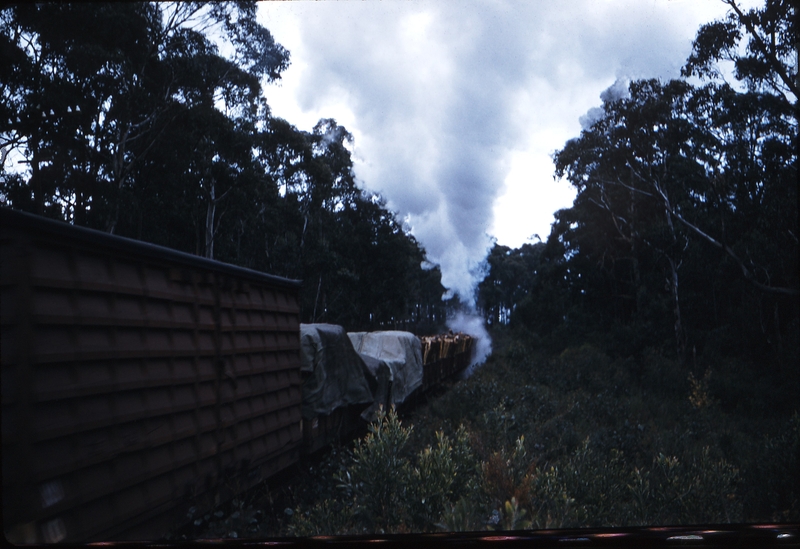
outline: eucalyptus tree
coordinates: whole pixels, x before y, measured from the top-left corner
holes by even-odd
[[[638,311],[641,307],[647,263],[655,259],[666,267],[666,287],[671,297],[675,341],[679,357],[688,356],[682,273],[688,270],[692,299],[715,311],[713,315],[692,304],[693,325],[709,324],[707,318],[714,317],[718,326],[731,323],[718,314],[717,294],[723,298],[725,314],[740,316],[743,324],[759,327],[764,340],[779,344],[787,326],[797,322],[798,271],[797,254],[797,110],[795,82],[790,77],[797,69],[796,51],[788,46],[797,42],[796,18],[791,3],[775,1],[745,13],[733,1],[728,19],[701,27],[684,73],[704,78],[698,87],[684,80],[631,82],[628,96],[603,102],[603,116],[555,155],[556,173],[567,178],[579,191],[572,209],[561,215],[571,221],[558,236],[572,243],[575,254],[588,256],[618,278],[617,263],[625,259]],[[732,60],[739,85],[724,83],[719,61]],[[736,48],[745,39],[747,48]]]
[[[99,192],[101,181],[122,184],[129,174],[129,143],[142,140],[154,120],[152,76],[146,69],[153,54],[150,29],[158,23],[155,10],[144,4],[107,5],[19,4],[3,8],[1,30],[3,57],[1,130],[3,149],[16,151],[29,166],[29,186],[36,212],[43,213],[47,205],[52,211],[67,205],[82,222],[88,210],[101,208]],[[139,112],[132,112],[133,103],[138,103]]]
[[[513,249],[495,243],[486,260],[487,275],[477,286],[477,303],[489,325],[508,324],[515,308],[528,294],[536,283],[535,279],[540,275],[545,244],[539,242],[534,244],[526,243],[519,248]]]
[[[799,41],[796,5],[792,0],[766,0],[763,6],[746,10],[737,4],[736,0],[721,0],[731,8],[726,17],[704,25],[699,30],[693,44],[693,50],[682,70],[683,76],[697,76],[707,80],[724,81],[724,63],[733,64],[735,78],[747,86],[748,91],[771,95],[796,108],[800,87],[800,77],[798,73],[798,46]]]
[[[337,321],[357,327],[404,320],[434,293],[439,302],[443,291],[437,269],[422,269],[425,253],[380,198],[357,187],[350,150],[353,136],[333,119],[323,119],[309,132],[271,115],[261,85],[278,79],[288,64],[289,54],[256,19],[256,2],[104,3],[21,3],[0,9],[0,145],[4,167],[0,180],[0,200],[4,205],[305,281],[301,293],[304,321]],[[5,169],[8,160],[19,162],[24,169]]]
[[[708,83],[696,93],[695,122],[709,138],[697,156],[704,166],[707,185],[702,194],[706,215],[691,219],[678,219],[710,250],[724,255],[723,265],[732,273],[727,286],[734,288],[743,280],[745,285],[738,291],[743,322],[752,326],[750,339],[762,341],[780,357],[790,352],[784,364],[796,364],[798,341],[798,299],[800,292],[800,266],[798,262],[798,197],[797,193],[798,109],[798,27],[796,3],[786,0],[766,0],[762,6],[745,10],[733,0],[723,0],[730,8],[727,18],[704,25],[697,34],[692,53],[683,69],[683,75],[703,78]],[[736,81],[728,84],[721,69],[732,65]]]
[[[771,238],[777,240],[778,247],[769,246],[769,254],[775,257],[797,256],[797,213],[798,59],[799,36],[795,4],[787,0],[767,0],[763,7],[744,10],[733,0],[723,0],[731,8],[727,17],[701,27],[694,42],[693,51],[682,71],[684,75],[704,78],[710,82],[695,94],[695,120],[709,138],[703,151],[698,151],[710,185],[707,199],[728,214],[729,222],[738,217],[771,232]],[[723,250],[739,267],[744,277],[763,291],[798,295],[797,277],[781,275],[752,259],[758,244],[744,250],[736,250],[729,244],[733,239],[726,235],[725,219],[719,219],[716,234],[681,220],[689,228],[711,245]],[[725,81],[721,71],[723,62],[732,63],[736,79],[744,89],[735,89]]]
[[[441,284],[441,273],[436,266],[428,265],[428,269],[423,269],[423,264],[427,263],[425,252],[416,240],[388,208],[384,199],[378,193],[362,192],[351,205],[341,212],[340,223],[349,237],[342,240],[342,254],[347,257],[350,268],[339,272],[336,287],[352,304],[353,323],[369,329],[396,327],[432,329],[435,324],[432,317],[436,315],[436,306],[441,306],[444,289]]]
[[[680,304],[680,271],[683,253],[688,246],[688,239],[681,227],[674,222],[674,214],[685,207],[694,180],[701,176],[687,152],[694,136],[693,128],[685,113],[691,86],[681,81],[672,81],[663,85],[656,80],[631,82],[629,97],[607,102],[603,106],[605,115],[577,139],[570,141],[555,157],[557,175],[566,177],[579,191],[574,208],[601,209],[611,223],[602,225],[606,239],[618,242],[610,246],[603,244],[597,249],[584,252],[605,254],[610,252],[630,256],[635,293],[639,294],[641,247],[650,248],[666,265],[666,283],[671,297],[675,339],[679,358],[685,356],[685,336]],[[591,217],[580,217],[575,232],[588,231],[598,233]]]
[[[440,284],[441,276],[430,276],[436,269],[426,271],[420,266],[425,260],[424,252],[415,239],[406,231],[380,195],[362,190],[357,186],[350,149],[353,136],[333,119],[321,119],[311,132],[301,132],[283,120],[273,119],[267,132],[262,135],[261,150],[281,196],[283,222],[268,247],[272,255],[281,259],[273,271],[300,278],[306,282],[302,290],[303,318],[309,322],[334,322],[352,329],[374,328],[408,320],[423,308],[432,312],[444,291]],[[432,302],[431,291],[436,295]]]
[[[181,120],[198,105],[221,110],[228,118],[252,117],[260,105],[260,78],[275,79],[288,64],[288,54],[256,20],[256,2],[218,3],[183,2],[102,4],[19,3],[0,10],[3,62],[0,120],[3,151],[13,151],[30,166],[26,183],[33,196],[31,207],[41,214],[47,209],[70,220],[115,232],[120,219],[120,210],[137,181],[136,173],[156,149],[171,146],[162,137],[167,128]],[[214,41],[226,42],[233,53],[223,57]],[[9,197],[6,187],[20,180],[4,172],[4,196]]]

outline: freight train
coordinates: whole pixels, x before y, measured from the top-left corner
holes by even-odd
[[[474,339],[461,334],[419,338],[405,332],[344,334],[343,328],[329,325],[300,325],[299,282],[3,208],[0,212],[0,263],[3,509],[4,535],[13,542],[28,543],[153,538],[186,515],[186,508],[209,509],[296,464],[302,456],[350,435],[371,418],[379,405],[404,405],[469,365]]]

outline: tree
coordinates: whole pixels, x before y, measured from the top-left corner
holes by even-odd
[[[638,271],[640,248],[646,246],[655,252],[667,266],[667,285],[671,296],[677,354],[683,360],[686,348],[683,318],[681,314],[679,272],[682,265],[682,254],[688,246],[687,237],[673,221],[686,201],[698,176],[698,168],[686,153],[696,135],[686,115],[690,86],[683,81],[673,81],[664,85],[652,80],[630,83],[630,97],[604,103],[605,115],[578,139],[570,141],[555,157],[556,172],[559,177],[566,176],[590,205],[604,211],[612,223],[616,233],[615,237],[623,241],[632,260],[634,284],[638,286],[640,279]]]
[[[192,2],[188,3],[80,4],[20,4],[2,9],[1,41],[4,57],[12,62],[4,65],[0,126],[3,150],[13,149],[27,160],[35,212],[61,212],[68,219],[114,232],[119,221],[120,204],[136,183],[135,172],[159,144],[165,130],[179,117],[200,103],[240,118],[254,115],[259,105],[260,77],[277,78],[288,63],[288,53],[275,43],[268,31],[255,22],[255,2],[221,3]],[[208,35],[218,30],[234,48],[232,59],[222,57]]]
[[[482,310],[488,325],[508,324],[516,305],[521,302],[528,293],[538,273],[541,261],[540,257],[546,245],[540,242],[535,244],[524,244],[518,249],[511,249],[506,246],[494,245],[487,258],[488,273],[482,282],[478,286],[478,307]]]
[[[635,311],[642,311],[642,298],[653,291],[646,281],[654,258],[666,267],[678,357],[687,358],[687,327],[710,329],[707,311],[693,304],[690,323],[681,305],[686,302],[713,306],[718,325],[721,321],[717,297],[742,303],[737,314],[759,328],[772,347],[779,349],[788,323],[797,322],[797,129],[796,90],[787,76],[797,64],[787,45],[797,33],[791,5],[781,2],[768,2],[764,8],[744,14],[733,2],[729,19],[702,27],[684,73],[705,77],[721,73],[714,63],[724,59],[732,60],[745,88],[738,91],[725,82],[711,81],[697,88],[685,81],[632,81],[627,97],[605,99],[601,118],[555,155],[556,174],[567,177],[579,191],[572,209],[561,216],[571,221],[558,235],[573,245],[573,253],[589,257],[609,274],[614,286],[628,279],[636,299]],[[747,55],[739,55],[735,45],[748,36]],[[773,310],[773,321],[765,323],[763,308]],[[692,299],[686,300],[684,281],[688,280]],[[620,261],[629,266],[629,274],[617,270]],[[707,300],[709,281],[713,303]],[[738,307],[729,305],[727,315]]]
[[[693,51],[682,70],[683,76],[697,76],[709,79],[723,79],[719,63],[725,61],[733,63],[736,78],[745,83],[749,91],[772,95],[796,107],[800,83],[797,62],[798,29],[794,3],[789,0],[767,0],[762,8],[753,8],[746,12],[733,0],[721,0],[731,8],[726,18],[712,22],[701,27],[693,44]],[[742,40],[746,40],[745,52],[740,47]]]
[[[441,274],[437,268],[423,269],[426,254],[377,194],[364,192],[356,183],[350,151],[353,136],[333,119],[321,119],[311,132],[300,131],[288,122],[271,116],[260,84],[278,79],[288,64],[289,55],[256,20],[256,2],[178,2],[115,4],[20,4],[0,9],[0,48],[5,62],[0,65],[0,139],[3,160],[25,158],[27,171],[4,170],[0,179],[0,200],[4,205],[304,281],[301,294],[303,320],[337,322],[352,328],[409,325],[410,319],[441,320]]]

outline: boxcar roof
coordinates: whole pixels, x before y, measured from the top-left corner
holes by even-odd
[[[299,287],[302,281],[285,278],[238,266],[194,255],[158,245],[70,224],[63,221],[54,220],[0,206],[0,225],[32,232],[37,231],[52,234],[62,238],[67,237],[90,244],[104,246],[129,253],[143,254],[154,259],[180,263],[187,266],[211,270],[256,281],[284,287]]]

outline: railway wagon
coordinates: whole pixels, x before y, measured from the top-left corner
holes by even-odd
[[[209,507],[276,474],[298,460],[302,446],[298,282],[289,280],[152,245],[6,209],[0,210],[0,271],[1,335],[3,522],[7,539],[29,543],[133,538],[157,531],[152,521],[170,522],[190,504]]]
[[[345,442],[366,431],[366,420],[374,419],[374,413],[380,404],[386,408],[393,406],[407,410],[414,407],[426,394],[469,366],[473,357],[476,339],[472,336],[462,333],[415,337],[408,332],[384,332],[359,332],[347,334],[363,360],[370,360],[374,363],[371,369],[374,383],[373,402],[369,406],[352,404],[336,408],[328,413],[322,413],[304,418],[304,452],[313,452],[333,444]],[[376,351],[383,346],[379,343],[405,338],[416,338],[419,356],[418,362],[407,356],[405,361],[397,359],[404,353],[397,353],[396,347],[386,356]],[[369,351],[361,347],[365,336],[372,340]],[[403,384],[399,394],[394,385],[399,382]],[[419,369],[415,374],[412,370]]]

